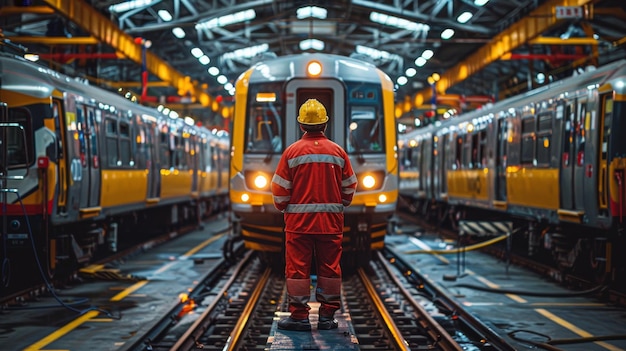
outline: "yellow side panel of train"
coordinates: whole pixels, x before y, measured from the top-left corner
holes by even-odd
[[[507,191],[508,203],[514,205],[520,205],[538,208],[553,209],[558,209],[560,200],[559,183],[559,173],[558,169],[550,169],[546,168],[542,169],[511,167],[507,168]]]
[[[210,189],[211,191],[210,185],[208,180],[208,176],[207,172],[199,171],[197,171],[198,183],[198,190],[200,193],[204,193],[209,191]]]
[[[102,188],[101,195],[101,207],[109,207],[127,204],[145,202],[147,191],[147,176],[148,174],[146,170],[103,170],[101,184]]]
[[[449,197],[484,200],[488,200],[488,194],[489,187],[487,181],[488,169],[471,170],[462,170],[448,171],[447,177],[448,193]]]
[[[161,199],[190,195],[193,176],[193,171],[191,170],[186,171],[172,170],[174,171],[161,169]]]

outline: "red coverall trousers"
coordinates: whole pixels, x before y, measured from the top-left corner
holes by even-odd
[[[289,300],[289,310],[293,319],[307,319],[310,308],[308,304],[311,294],[310,290],[311,282],[311,266],[313,255],[315,256],[317,275],[317,284],[315,292],[316,299],[320,304],[319,317],[333,317],[334,313],[341,307],[340,299],[342,274],[340,264],[342,252],[342,234],[298,234],[286,232],[285,240],[286,250],[285,258],[286,262],[285,271],[286,283]]]

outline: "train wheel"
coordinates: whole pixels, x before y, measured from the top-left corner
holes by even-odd
[[[590,268],[591,266],[594,281],[599,284],[607,284],[611,282],[611,269],[608,265],[607,257],[612,255],[608,251],[612,248],[607,238],[596,238],[592,245],[592,249],[588,250],[590,263],[589,264]]]

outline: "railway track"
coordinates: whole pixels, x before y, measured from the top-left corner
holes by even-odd
[[[338,319],[345,320],[347,324],[339,330],[344,337],[339,339],[346,345],[334,345],[342,349],[399,350],[514,350],[496,336],[488,333],[488,329],[465,313],[441,292],[413,274],[407,274],[413,270],[404,264],[390,252],[377,254],[368,266],[344,277],[342,296],[343,308]],[[269,350],[280,348],[278,339],[285,336],[276,330],[276,321],[287,314],[287,299],[283,275],[268,267],[255,254],[247,252],[237,265],[215,269],[199,286],[198,290],[190,293],[194,308],[191,314],[183,317],[184,304],[164,315],[151,331],[134,344],[126,346],[125,350],[141,351],[182,350],[255,350]],[[300,332],[285,332],[296,339],[307,333]]]

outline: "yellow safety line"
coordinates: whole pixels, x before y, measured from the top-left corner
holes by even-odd
[[[499,289],[500,287],[499,285],[489,281],[489,280],[481,276],[479,276],[475,275],[475,278],[486,285],[490,288],[495,289]],[[524,299],[518,295],[514,294],[505,294],[506,296],[515,301],[519,303],[527,303],[527,300]],[[472,274],[474,274],[473,271]]]
[[[85,322],[88,321],[100,313],[97,311],[89,311],[61,328],[23,350],[26,351],[42,351],[41,348],[59,339],[73,330]],[[119,301],[136,291],[148,283],[148,280],[142,280],[125,289],[110,299],[110,301]],[[206,240],[183,255],[185,257],[191,256],[209,244],[223,236],[225,234],[220,234]],[[89,272],[95,272],[103,267],[102,265],[93,265],[85,268],[90,268]],[[171,262],[160,269],[159,271],[163,271],[172,266]],[[108,319],[106,320],[96,320],[100,322],[109,321]]]
[[[119,301],[126,297],[133,292],[139,289],[145,285],[149,282],[148,280],[144,280],[134,284],[128,288],[122,291],[110,299],[110,301]]]
[[[73,330],[85,322],[98,315],[101,312],[95,311],[90,311],[82,315],[71,322],[37,342],[24,349],[24,351],[39,351],[43,347],[59,339]]]
[[[212,237],[206,240],[202,243],[193,248],[183,255],[185,257],[189,257],[191,256],[203,248],[222,237],[225,234],[220,234]]]
[[[578,335],[582,337],[594,337],[591,333],[583,330],[569,322],[559,317],[544,309],[536,309],[536,313],[537,312],[547,318],[567,329]],[[625,351],[622,349],[614,346],[605,342],[599,341],[594,343],[607,349],[613,351]]]
[[[431,251],[431,249],[427,244],[420,240],[410,236],[409,240],[410,242],[419,247],[423,249],[418,251],[429,252]],[[442,262],[446,264],[449,264],[449,260],[443,256],[440,255],[436,253],[432,254]]]

